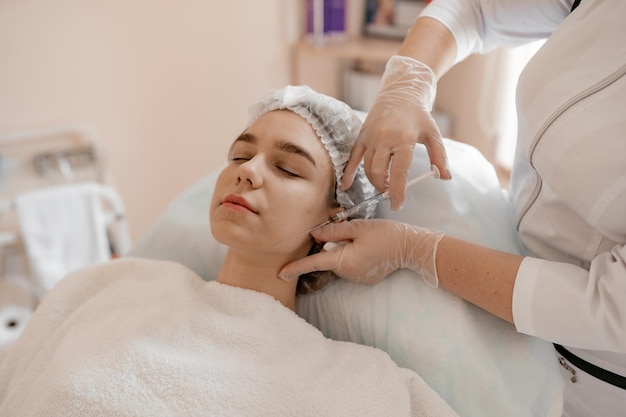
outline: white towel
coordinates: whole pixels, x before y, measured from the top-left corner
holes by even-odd
[[[69,273],[85,266],[109,260],[111,256],[106,228],[107,217],[103,207],[101,185],[89,182],[43,188],[16,196],[15,201],[18,219],[32,274],[44,292],[49,291],[55,284]]]
[[[38,308],[26,329],[0,367],[0,416],[36,416],[263,416],[391,416],[458,416],[415,372],[400,368],[383,351],[370,347],[327,339],[315,328],[267,294],[204,280],[188,269],[177,263],[127,258],[81,270],[60,282]]]

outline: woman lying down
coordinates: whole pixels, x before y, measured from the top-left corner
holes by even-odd
[[[180,264],[153,260],[123,259],[72,273],[47,295],[18,341],[0,365],[0,416],[194,416],[456,416],[455,412],[415,372],[398,367],[382,350],[328,339],[294,312],[296,293],[318,290],[331,278],[327,275],[306,276],[289,283],[277,277],[282,266],[319,248],[306,231],[376,192],[363,174],[346,193],[339,190],[343,169],[361,124],[347,105],[302,86],[273,91],[251,109],[252,123],[231,145],[227,164],[217,181],[210,209],[211,230],[215,238],[229,248],[217,281],[207,282]]]

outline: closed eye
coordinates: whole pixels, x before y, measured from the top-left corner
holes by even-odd
[[[250,160],[250,158],[246,157],[231,157],[230,160],[232,162],[245,162]]]
[[[280,166],[277,166],[277,167],[281,172],[290,177],[297,178],[298,178],[301,176],[296,173]]]

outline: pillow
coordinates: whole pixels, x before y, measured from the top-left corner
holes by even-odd
[[[441,289],[428,288],[414,272],[400,269],[375,286],[366,286],[338,280],[316,293],[297,297],[298,314],[320,329],[327,337],[370,345],[383,349],[400,365],[415,370],[462,416],[546,416],[560,400],[562,381],[551,343],[517,333],[514,327]],[[390,211],[388,202],[379,203],[377,216],[442,230],[451,235],[496,249],[524,255],[524,249],[517,236],[512,208],[499,184],[495,170],[476,149],[468,145],[445,139],[453,179],[449,181],[426,180],[409,189],[404,207],[401,211]],[[171,260],[185,264],[206,280],[216,279],[226,248],[211,237],[208,220],[209,202],[219,170],[200,179],[173,201],[130,251],[129,256]],[[430,167],[424,146],[416,146],[409,179],[426,172]]]
[[[169,204],[165,210],[137,241],[126,256],[175,261],[185,265],[206,280],[215,280],[226,253],[226,247],[214,239],[210,231],[209,216],[209,209],[215,183],[223,166],[211,173],[197,180]]]
[[[316,293],[300,296],[297,301],[298,312],[330,338],[356,342],[384,349],[400,366],[416,370],[461,416],[546,416],[555,410],[558,416],[563,385],[552,345],[546,341],[518,333],[512,325],[443,290],[429,288],[418,275],[409,270],[398,270],[378,284],[370,287],[339,280]],[[525,255],[525,250],[516,232],[514,212],[506,194],[501,188],[494,168],[474,147],[445,139],[453,179],[449,181],[426,180],[408,189],[406,202],[402,210],[392,212],[387,201],[379,204],[377,216],[441,230],[450,235],[495,249]],[[415,148],[409,179],[425,173],[429,168],[429,161],[424,146]]]

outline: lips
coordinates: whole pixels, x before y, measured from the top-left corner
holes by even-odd
[[[251,212],[255,214],[259,213],[248,203],[246,199],[238,195],[228,194],[222,201],[222,205],[229,208],[242,211]]]

